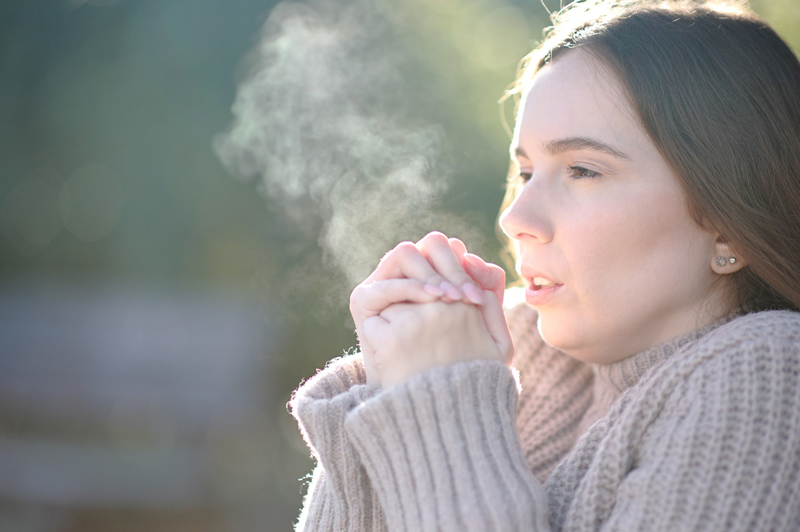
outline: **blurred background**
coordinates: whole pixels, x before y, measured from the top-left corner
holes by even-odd
[[[140,531],[289,531],[298,513],[312,461],[285,406],[296,384],[356,344],[346,296],[398,240],[418,238],[434,227],[459,237],[490,261],[501,261],[493,223],[502,198],[509,140],[497,101],[514,77],[517,62],[541,36],[548,19],[545,6],[537,0],[315,0],[279,3],[263,0],[1,0],[0,13],[0,532]],[[798,50],[800,46],[800,1],[762,0],[752,4]]]

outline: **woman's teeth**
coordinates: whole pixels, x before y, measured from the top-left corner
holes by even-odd
[[[540,277],[534,277],[533,280],[533,285],[536,287],[542,287],[555,286],[553,285],[557,284],[552,282],[547,279]]]

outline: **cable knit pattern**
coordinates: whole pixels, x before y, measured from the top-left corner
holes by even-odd
[[[293,399],[292,409],[318,463],[297,530],[480,531],[693,531],[792,531],[800,529],[800,313],[773,311],[728,317],[710,326],[609,365],[595,366],[580,363],[543,344],[535,329],[535,311],[520,306],[507,313],[517,351],[515,362],[522,390],[520,397],[514,372],[497,363],[478,361],[434,369],[384,391],[365,386],[359,357],[342,358],[302,386]]]

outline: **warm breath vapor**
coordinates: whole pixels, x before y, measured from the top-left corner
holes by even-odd
[[[403,69],[409,65],[393,36],[393,27],[375,9],[370,0],[320,0],[305,4],[285,2],[276,6],[264,26],[262,37],[248,59],[248,74],[239,87],[233,109],[234,119],[228,131],[215,138],[214,149],[229,170],[247,179],[256,178],[271,207],[284,215],[305,239],[319,239],[327,266],[333,265],[345,273],[350,288],[365,278],[375,266],[379,258],[399,241],[416,239],[436,228],[476,243],[480,233],[453,215],[442,212],[438,205],[452,172],[444,161],[445,143],[442,127],[413,121]]]

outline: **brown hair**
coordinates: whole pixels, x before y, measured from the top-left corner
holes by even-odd
[[[566,50],[581,46],[608,65],[624,86],[644,128],[681,183],[687,196],[691,215],[700,227],[718,231],[747,266],[728,276],[735,305],[751,310],[774,308],[798,310],[800,306],[800,64],[785,42],[766,24],[740,4],[699,4],[695,2],[616,2],[589,0],[575,3],[553,16],[554,26],[547,30],[544,42],[523,60],[517,82],[506,92],[517,99],[537,70]],[[511,170],[504,208],[515,199],[519,188],[516,168]]]

